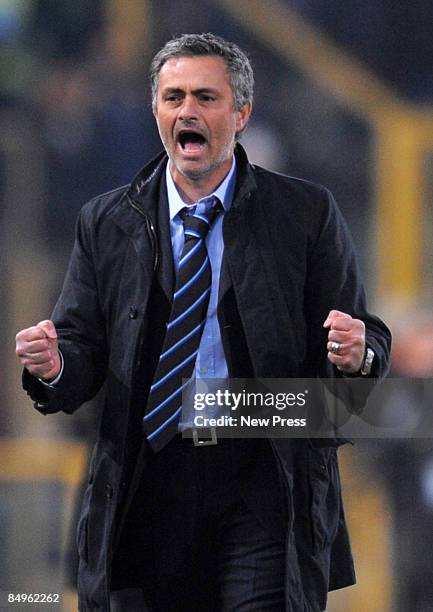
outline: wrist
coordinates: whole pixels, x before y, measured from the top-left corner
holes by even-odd
[[[45,385],[49,386],[53,386],[57,384],[61,377],[63,372],[64,364],[62,352],[58,351],[55,360],[55,364],[51,370],[44,376],[39,378],[40,382],[41,382]]]

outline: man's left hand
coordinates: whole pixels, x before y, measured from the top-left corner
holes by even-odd
[[[329,329],[327,346],[328,352],[328,360],[344,373],[351,374],[358,372],[361,368],[364,357],[365,349],[365,326],[362,320],[352,318],[349,314],[335,310],[331,310],[328,315],[322,327]]]

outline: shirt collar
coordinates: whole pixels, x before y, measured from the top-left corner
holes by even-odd
[[[236,160],[234,154],[230,170],[222,182],[213,192],[199,200],[195,205],[211,197],[217,197],[220,202],[222,203],[224,210],[228,210],[232,203],[236,177]],[[192,206],[184,202],[179,194],[170,172],[169,168],[170,162],[168,162],[166,168],[166,181],[169,207],[170,219],[171,220],[186,206]]]

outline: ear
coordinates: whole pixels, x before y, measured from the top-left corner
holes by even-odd
[[[241,110],[237,112],[236,123],[236,133],[241,133],[244,129],[248,122],[252,111],[252,106],[251,102],[247,102],[241,109]]]

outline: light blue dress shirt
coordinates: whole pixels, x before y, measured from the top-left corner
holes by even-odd
[[[205,240],[212,270],[212,283],[207,318],[203,331],[195,366],[194,376],[198,378],[227,378],[228,374],[227,363],[225,358],[217,315],[218,295],[220,276],[224,245],[222,231],[223,211],[217,217]],[[217,197],[226,212],[230,207],[233,197],[236,175],[236,164],[234,156],[232,166],[226,177],[215,191],[193,204],[189,204],[183,201],[175,185],[167,163],[166,176],[169,210],[171,238],[175,269],[177,268],[184,243],[184,234],[183,223],[179,213],[184,207],[193,208],[200,214],[212,205],[211,199]]]
[[[217,313],[219,286],[224,244],[222,232],[223,216],[225,211],[229,209],[232,203],[236,177],[236,164],[234,156],[231,169],[221,184],[211,193],[194,204],[189,204],[183,201],[176,187],[167,164],[166,179],[169,209],[170,227],[174,263],[176,271],[184,243],[184,232],[183,223],[179,213],[185,207],[192,208],[199,213],[202,213],[215,203],[213,198],[218,198],[224,209],[217,217],[205,240],[212,270],[212,282],[207,317],[200,343],[192,379],[205,379],[210,378],[224,379],[228,378],[228,369],[223,347]],[[192,417],[184,412],[181,417],[180,430],[192,425]],[[207,417],[213,411],[206,410]]]

